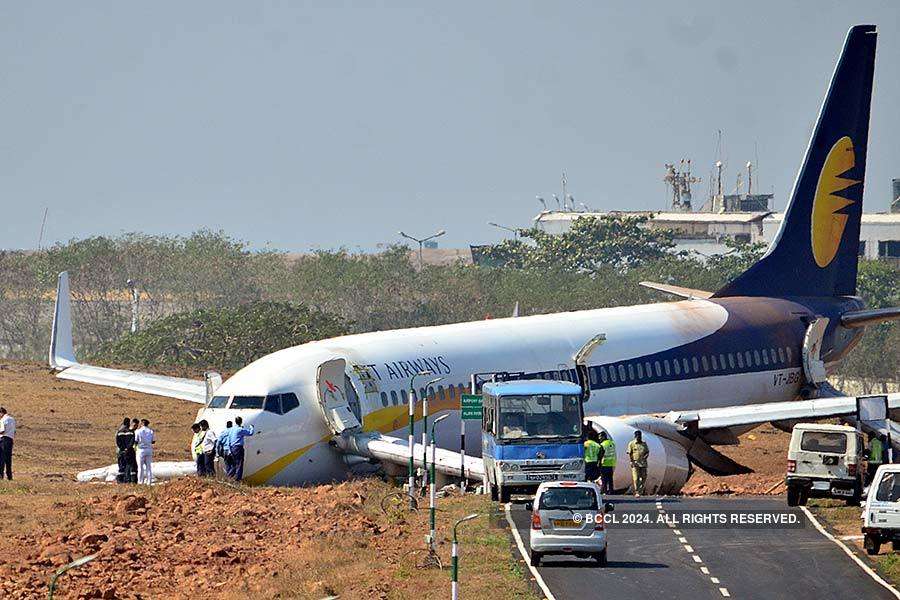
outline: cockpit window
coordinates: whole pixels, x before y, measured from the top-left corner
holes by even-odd
[[[271,412],[277,414],[282,414],[281,395],[279,394],[275,394],[266,396],[264,406],[264,411]]]
[[[297,396],[293,393],[287,393],[281,395],[282,412],[286,413],[295,408],[299,407],[299,402]]]
[[[235,396],[230,406],[231,409],[259,409],[263,408],[264,396]]]
[[[214,396],[208,404],[208,408],[223,408],[227,405],[229,398],[228,396]]]

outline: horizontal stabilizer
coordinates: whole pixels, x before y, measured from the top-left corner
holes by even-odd
[[[844,327],[853,328],[860,328],[900,319],[900,307],[890,307],[886,308],[854,311],[843,314],[841,318],[841,322]]]
[[[651,289],[676,296],[689,299],[708,299],[714,294],[711,292],[672,285],[646,281],[641,281],[638,285]]]

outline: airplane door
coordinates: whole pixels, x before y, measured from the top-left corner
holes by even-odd
[[[322,363],[317,370],[317,385],[318,399],[328,424],[331,429],[335,434],[339,434],[346,430],[361,428],[360,423],[351,407],[345,387],[347,362],[343,359],[334,359]]]
[[[817,385],[826,381],[826,371],[824,363],[820,357],[821,349],[825,331],[830,320],[825,317],[819,317],[809,323],[804,337],[804,341],[802,349],[803,369],[807,382],[813,385]]]

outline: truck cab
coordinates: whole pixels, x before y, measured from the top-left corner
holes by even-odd
[[[789,445],[786,477],[787,493],[787,502],[789,506],[805,505],[809,497],[826,497],[844,499],[848,505],[858,504],[862,494],[863,484],[863,464],[864,446],[862,434],[851,426],[813,423],[800,423],[794,427]]]
[[[570,382],[542,380],[518,380],[497,383],[488,383],[483,386],[482,454],[485,472],[485,485],[490,490],[492,499],[507,503],[513,493],[532,494],[543,481],[584,481],[584,468],[582,388]]]
[[[900,550],[900,464],[886,464],[879,467],[874,476],[869,488],[863,513],[863,523],[862,532],[864,536],[864,547],[869,555],[877,555],[882,544],[890,541],[895,551]]]

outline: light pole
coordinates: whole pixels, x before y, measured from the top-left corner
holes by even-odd
[[[424,387],[425,393],[422,398],[423,414],[423,431],[422,435],[423,455],[423,484],[422,493],[425,494],[427,483],[427,471],[428,417],[429,412],[428,403],[429,392],[434,384],[443,380],[443,377],[438,377],[429,381]],[[428,372],[429,375],[433,373]]]
[[[458,585],[458,543],[457,528],[464,522],[469,521],[478,517],[479,513],[473,513],[459,520],[454,524],[453,531],[451,567],[451,584],[452,600],[458,600],[459,596]]]
[[[436,535],[436,450],[435,431],[438,423],[449,417],[449,414],[445,414],[433,420],[431,432],[431,463],[429,475],[429,490],[430,532],[429,541],[432,553],[435,551]]]
[[[414,381],[416,377],[421,376],[431,375],[431,371],[420,371],[412,376],[410,380],[410,390],[408,396],[408,450],[409,454],[408,469],[408,491],[410,495],[410,509],[415,508],[415,500],[413,496],[415,488],[414,453],[414,416],[415,390]]]
[[[402,237],[409,239],[418,243],[419,249],[418,253],[419,259],[419,265],[420,271],[423,267],[423,244],[426,242],[438,237],[442,236],[447,232],[442,229],[427,237],[420,239],[400,231],[397,233]]]
[[[519,234],[520,228],[513,228],[509,227],[493,222],[488,222],[487,224],[494,227],[508,231],[512,232],[517,240],[518,236],[519,238]]]

